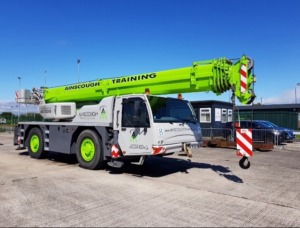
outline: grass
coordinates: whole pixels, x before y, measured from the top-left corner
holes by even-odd
[[[0,127],[0,132],[12,131],[14,127],[8,124],[1,124]]]

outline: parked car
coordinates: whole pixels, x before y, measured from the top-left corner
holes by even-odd
[[[276,129],[280,130],[284,132],[284,140],[287,142],[293,142],[293,141],[295,137],[294,131],[291,129],[283,127],[280,127],[274,123],[266,120],[259,120],[271,126],[275,129]]]
[[[252,128],[252,141],[255,142],[271,143],[276,144],[281,144],[284,140],[284,133],[282,130],[276,129],[267,124],[262,122],[263,121],[259,121],[253,120],[255,121],[247,120],[240,120],[242,121],[228,122],[226,123],[223,129],[223,137],[224,137],[228,140],[235,140],[236,135],[235,134],[235,129],[242,128],[248,129]]]

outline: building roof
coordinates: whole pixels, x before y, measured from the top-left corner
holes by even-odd
[[[260,104],[255,104],[251,105],[237,105],[236,108],[238,108],[240,110],[289,110],[296,111],[300,112],[300,104],[272,104],[268,105]],[[192,101],[189,103],[196,105],[210,105],[215,104],[232,105],[232,104],[233,103],[229,102],[214,100],[202,100],[200,101]]]
[[[280,104],[264,105],[260,105],[254,104],[256,105],[241,105],[236,107],[240,110],[271,110],[269,109],[275,110],[273,109],[280,110],[294,110],[292,111],[300,110],[300,104]]]
[[[232,105],[232,103],[231,102],[227,102],[214,100],[202,100],[200,101],[190,101],[191,104],[204,105],[219,104],[228,105]]]

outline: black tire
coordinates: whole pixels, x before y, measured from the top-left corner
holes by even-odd
[[[47,153],[48,152],[44,151],[44,138],[42,132],[40,128],[35,127],[30,130],[28,137],[28,151],[31,158],[39,159],[44,158],[46,157]]]
[[[76,145],[76,156],[81,167],[87,169],[96,170],[94,169],[99,169],[103,167],[103,156],[102,145],[102,141],[96,132],[95,132],[91,130],[83,130],[85,131],[81,132],[77,140]]]

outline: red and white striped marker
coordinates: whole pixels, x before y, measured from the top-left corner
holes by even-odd
[[[162,146],[153,146],[152,149],[152,155],[164,154],[166,151],[167,150],[166,147]]]
[[[19,97],[19,91],[15,91],[15,100],[18,101]]]
[[[243,156],[250,157],[253,155],[252,136],[252,129],[236,129],[236,135],[237,151],[237,155],[239,156]]]
[[[117,145],[115,144],[113,144],[111,150],[111,154],[112,158],[116,158],[120,157],[120,151]]]
[[[247,66],[244,64],[243,63],[240,70],[241,82],[241,92],[244,93],[246,92],[247,88]]]

